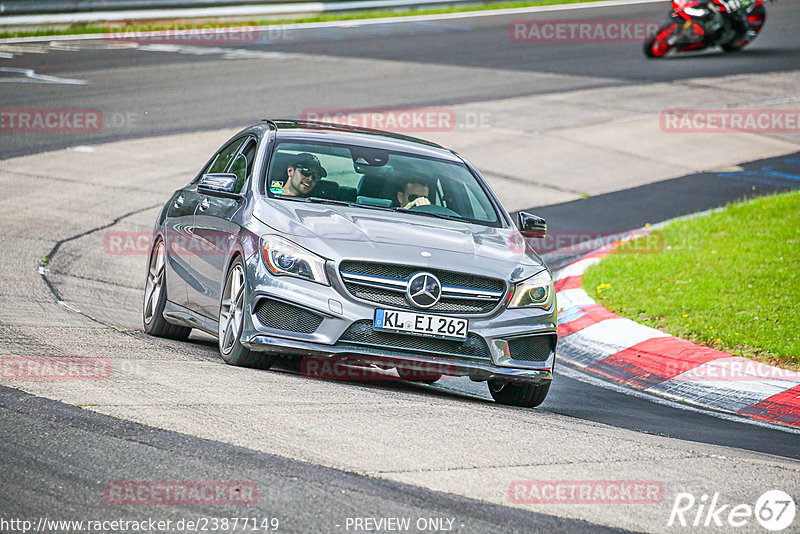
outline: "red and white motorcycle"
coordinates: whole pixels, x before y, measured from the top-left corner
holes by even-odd
[[[728,52],[738,51],[753,41],[760,32],[766,19],[764,0],[672,0],[672,12],[665,24],[658,29],[644,44],[644,52],[647,57],[656,58],[664,57],[671,52],[682,52],[695,51],[717,46]]]

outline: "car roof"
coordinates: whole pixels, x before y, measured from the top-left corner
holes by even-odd
[[[268,123],[276,128],[276,136],[278,140],[289,140],[315,142],[327,142],[358,145],[429,156],[457,162],[463,161],[454,152],[432,142],[413,137],[391,132],[331,123],[285,119],[264,119],[261,123]]]

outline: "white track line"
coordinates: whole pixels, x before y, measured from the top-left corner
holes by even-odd
[[[64,84],[71,85],[84,85],[87,83],[85,80],[66,78],[36,73],[33,69],[6,67],[0,67],[0,72],[16,74],[20,74],[24,77],[0,78],[0,82],[33,83]]]

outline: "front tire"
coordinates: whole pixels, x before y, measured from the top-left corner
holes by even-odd
[[[245,304],[247,302],[246,283],[244,271],[245,267],[241,257],[237,257],[231,265],[226,276],[220,304],[218,331],[218,343],[220,354],[228,365],[267,369],[271,366],[275,358],[246,348],[241,343],[241,335],[244,322]]]
[[[150,335],[178,340],[187,340],[192,328],[168,323],[163,316],[163,312],[167,299],[166,280],[165,276],[166,256],[164,241],[159,238],[152,250],[148,266],[148,271],[144,294],[143,313],[143,323],[145,332]]]
[[[658,30],[655,35],[649,38],[644,44],[643,50],[645,55],[649,58],[660,58],[666,56],[675,47],[674,43],[670,45],[669,41],[678,27],[675,23],[671,22]]]
[[[548,393],[551,382],[547,382],[543,384],[516,384],[494,379],[488,382],[490,394],[497,403],[507,405],[528,408],[537,407],[544,401]]]

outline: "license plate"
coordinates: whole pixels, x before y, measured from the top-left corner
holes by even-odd
[[[406,334],[457,340],[463,340],[467,339],[468,323],[466,319],[404,311],[376,309],[373,326],[376,330],[389,331]]]

